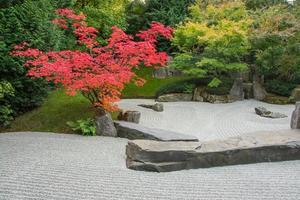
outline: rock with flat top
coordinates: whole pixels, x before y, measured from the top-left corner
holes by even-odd
[[[281,131],[260,132],[238,137],[229,138],[224,140],[218,140],[203,142],[164,142],[145,140],[138,140],[130,141],[126,147],[127,162],[127,167],[134,170],[162,172],[167,172],[188,169],[205,168],[230,165],[248,164],[250,163],[269,162],[293,160],[300,160],[300,130],[285,130]]]
[[[138,139],[154,140],[161,141],[199,141],[196,137],[179,133],[166,130],[158,129],[154,128],[150,128],[137,124],[120,121],[115,121],[115,125],[117,129],[118,135],[120,137],[129,139],[133,140]]]

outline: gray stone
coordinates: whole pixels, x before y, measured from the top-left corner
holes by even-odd
[[[254,99],[259,100],[264,100],[267,94],[266,90],[264,89],[262,85],[263,81],[264,80],[257,75],[254,75],[253,78],[253,95]]]
[[[199,141],[196,137],[179,133],[174,132],[160,129],[150,128],[142,126],[143,125],[136,124],[120,121],[115,121],[115,125],[117,129],[118,135],[119,137],[131,139],[131,140],[138,139],[156,140],[159,141]]]
[[[298,87],[294,89],[291,95],[290,99],[292,102],[296,102],[300,101],[300,86],[298,86]]]
[[[166,94],[158,97],[156,101],[161,102],[169,102],[186,101],[191,101],[193,97],[193,95],[192,94],[180,93],[174,93],[170,94]]]
[[[244,95],[243,80],[242,78],[237,78],[234,82],[234,83],[230,91],[230,95],[234,97],[234,98],[238,100],[242,100],[244,99]]]
[[[158,112],[163,112],[164,108],[162,103],[157,103],[153,105],[143,104],[138,105],[138,106],[151,109]]]
[[[300,129],[300,102],[297,102],[295,108],[295,109],[292,114],[291,121],[291,128],[294,129]]]
[[[140,120],[141,114],[139,111],[121,111],[118,116],[118,118],[117,116],[118,120],[125,121],[129,122],[136,123],[138,124]]]
[[[260,132],[238,137],[229,138],[225,140],[219,140],[203,142],[164,142],[141,140],[130,141],[126,147],[126,152],[127,158],[126,163],[128,168],[136,170],[162,172],[167,172],[188,169],[204,168],[231,165],[265,162],[269,162],[293,160],[300,160],[300,130],[283,130],[285,131],[269,132]]]
[[[107,114],[101,116],[97,116],[95,117],[96,129],[96,134],[101,136],[105,136],[116,137],[117,135],[117,131],[114,125],[114,123],[112,119],[110,114],[109,113],[105,113]]]
[[[205,92],[205,87],[201,86],[203,87],[197,87],[194,89],[193,96],[192,100],[195,101],[204,102],[205,100],[203,96],[203,95]]]
[[[250,99],[254,97],[253,94],[253,83],[243,83],[244,97],[246,99]]]
[[[268,110],[264,107],[256,107],[255,110],[256,114],[262,117],[271,118],[285,118],[288,117],[284,114],[276,112],[272,112]]]

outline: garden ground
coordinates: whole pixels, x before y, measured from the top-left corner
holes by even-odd
[[[119,138],[99,137],[85,137],[78,135],[46,133],[22,132],[18,133],[6,133],[0,134],[0,194],[5,199],[68,199],[72,200],[81,199],[125,199],[129,200],[158,199],[171,200],[198,199],[231,200],[235,199],[256,200],[273,200],[278,199],[295,200],[299,199],[300,191],[300,161],[294,161],[271,163],[264,163],[181,171],[166,173],[153,173],[130,170],[126,168],[125,155],[125,147],[128,140]],[[211,113],[218,111],[217,115],[209,114],[211,128],[219,124],[214,130],[202,125],[208,123],[200,118],[194,120],[194,126],[202,126],[207,132],[194,132],[198,137],[210,139],[226,137],[234,134],[247,132],[256,129],[270,130],[280,128],[287,128],[289,119],[265,119],[255,115],[252,107],[262,103],[255,101],[247,101],[230,104],[214,105],[215,110],[209,109]],[[181,125],[185,123],[187,118],[195,118],[197,114],[206,112],[210,104],[200,103],[196,106],[192,102],[180,103],[165,103],[165,112],[159,113],[141,108],[142,114],[141,124],[152,126],[156,125],[161,128],[170,126],[179,131],[189,131],[189,124],[180,130]],[[293,106],[272,106],[268,104],[263,104],[274,111],[280,111],[290,115]],[[135,107],[138,103],[152,100],[125,100],[120,103],[121,107]],[[221,125],[218,117],[222,117],[224,121]],[[188,110],[188,113],[179,113],[183,110]],[[191,111],[191,105],[197,110]],[[179,111],[176,115],[175,110]],[[223,129],[219,129],[222,125]]]

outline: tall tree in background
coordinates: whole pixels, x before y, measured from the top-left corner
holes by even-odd
[[[127,6],[126,13],[127,21],[128,25],[127,32],[131,34],[136,34],[140,30],[144,29],[149,28],[152,21],[156,21],[169,26],[174,27],[185,19],[188,14],[188,8],[195,0],[145,0],[134,0]],[[171,46],[169,41],[164,40],[159,38],[159,44],[158,46],[160,50],[167,51],[170,55],[174,50]]]
[[[76,10],[83,12],[87,15],[87,22],[90,26],[94,27],[99,30],[101,37],[102,38],[98,38],[100,42],[104,42],[105,44],[105,40],[109,37],[111,33],[111,26],[117,26],[124,30],[126,29],[127,25],[126,20],[125,9],[129,1],[130,0],[77,0],[75,6]]]
[[[225,73],[235,71],[241,71],[247,69],[247,65],[244,60],[244,57],[250,48],[250,44],[248,38],[248,31],[252,21],[248,15],[245,5],[242,1],[223,1],[212,3],[202,0],[190,7],[190,17],[182,24],[175,29],[174,39],[172,41],[173,45],[179,48],[180,52],[176,56],[172,65],[177,69],[182,70],[185,74],[198,77],[212,77],[212,79],[208,86],[217,87],[221,82],[219,76]]]

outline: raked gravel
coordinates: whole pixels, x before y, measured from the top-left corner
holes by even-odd
[[[46,133],[20,132],[22,133],[0,133],[0,200],[38,199],[78,200],[87,199],[108,200],[112,199],[121,200],[155,200],[159,199],[166,200],[240,200],[278,200],[300,200],[300,161],[294,161],[271,163],[266,163],[181,171],[166,173],[156,173],[127,170],[125,163],[125,151],[126,139],[101,137],[85,137],[77,135]],[[259,130],[288,129],[288,119],[281,119],[277,121],[273,121],[257,118],[251,107],[258,105],[264,105],[269,108],[289,115],[294,106],[273,106],[252,101],[239,102],[231,104],[213,105],[202,103],[166,103],[164,113],[155,113],[153,111],[135,107],[137,103],[153,102],[149,100],[125,100],[120,103],[121,107],[142,109],[142,118],[141,123],[145,125],[174,130],[195,135],[200,138],[207,139],[220,138]],[[194,121],[189,124],[183,125],[188,121],[187,116]],[[208,120],[201,113],[207,114]],[[199,129],[194,131],[190,126]],[[179,110],[175,117],[176,110]]]

